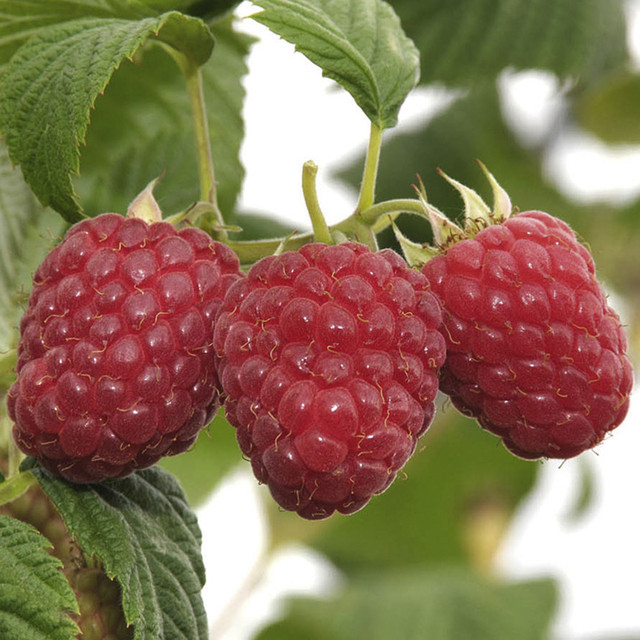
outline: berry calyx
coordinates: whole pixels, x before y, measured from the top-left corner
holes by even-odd
[[[16,380],[8,394],[8,413],[15,423],[13,434],[22,452],[37,457],[50,472],[75,482],[94,482],[113,477],[122,477],[189,448],[220,407],[220,394],[212,345],[214,319],[226,289],[240,276],[238,259],[230,249],[196,228],[177,229],[167,222],[148,223],[139,218],[108,213],[75,224],[36,270],[27,308],[21,321]]]
[[[433,417],[439,367],[445,358],[445,342],[437,328],[442,320],[439,305],[423,275],[407,266],[399,255],[388,249],[373,254],[366,246],[353,243],[334,245],[314,244],[259,260],[243,279],[229,288],[215,326],[214,344],[220,358],[218,372],[226,395],[225,408],[228,421],[235,427],[240,448],[250,460],[256,478],[267,485],[280,506],[310,519],[326,518],[335,511],[347,514],[361,509],[374,494],[383,493],[412,454],[419,436],[427,429]]]
[[[473,191],[448,178],[461,193],[466,204],[465,229],[455,228],[425,200],[424,207],[441,242],[437,254],[426,262],[423,269],[443,307],[442,333],[447,342],[447,358],[440,373],[440,388],[463,414],[476,418],[482,427],[501,437],[508,450],[523,458],[569,458],[593,447],[622,422],[628,410],[633,378],[627,351],[627,339],[618,316],[609,305],[605,291],[597,278],[592,256],[565,222],[542,211],[527,211],[511,215],[509,198],[489,174],[498,206],[491,212]]]

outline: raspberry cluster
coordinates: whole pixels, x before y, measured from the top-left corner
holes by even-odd
[[[37,269],[28,305],[21,322],[16,381],[8,393],[8,413],[15,422],[14,437],[24,453],[38,457],[45,468],[74,482],[89,482],[123,476],[187,449],[221,405],[212,344],[213,321],[228,286],[240,276],[238,257],[225,245],[214,241],[204,232],[191,227],[178,231],[166,221],[149,224],[138,218],[104,213],[73,226]]]
[[[437,330],[441,320],[440,308],[426,278],[418,271],[408,268],[400,256],[389,250],[373,253],[361,244],[324,245],[318,243],[258,261],[227,293],[215,327],[214,344],[220,357],[219,376],[226,395],[225,407],[228,420],[236,429],[240,449],[250,460],[256,478],[267,485],[278,504],[309,519],[328,517],[332,512],[351,513],[363,507],[373,495],[383,492],[412,454],[418,438],[433,420],[438,371],[445,357],[445,341]]]
[[[632,367],[626,355],[627,341],[618,316],[608,304],[606,294],[596,278],[593,257],[566,223],[541,211],[528,211],[486,228],[428,261],[423,269],[442,304],[444,316],[442,331],[447,343],[447,358],[441,372],[440,388],[460,411],[477,419],[484,428],[500,436],[509,450],[522,458],[570,458],[598,444],[606,434],[619,425],[627,413],[632,385]]]
[[[592,255],[566,223],[538,210],[512,215],[509,199],[487,172],[501,208],[493,213],[464,186],[450,180],[473,205],[466,213],[467,228],[460,229],[423,201],[436,236],[447,239],[421,269],[411,269],[399,255],[389,249],[373,252],[361,243],[315,244],[258,260],[244,276],[234,251],[201,231],[107,213],[74,226],[36,271],[28,307],[21,322],[16,381],[8,393],[8,407],[18,445],[54,473],[77,483],[123,476],[187,449],[224,401],[226,415],[257,479],[268,486],[278,505],[311,520],[356,511],[391,484],[431,422],[438,388],[450,396],[455,407],[501,438],[510,451],[523,458],[569,458],[597,445],[626,416],[633,380],[625,333],[596,276]],[[473,225],[478,208],[482,216],[481,231]]]

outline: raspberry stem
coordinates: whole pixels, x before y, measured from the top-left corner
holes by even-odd
[[[7,477],[11,478],[19,473],[19,468],[20,464],[24,458],[24,456],[17,446],[12,434],[13,423],[3,410],[0,416],[0,454],[6,454],[7,464]],[[6,406],[6,396],[1,396],[3,406]]]
[[[377,233],[391,224],[389,217],[395,214],[406,213],[411,213],[420,215],[424,217],[424,210],[422,205],[418,199],[395,199],[375,204],[363,211],[360,215],[363,222],[371,226]]]
[[[252,264],[261,258],[272,255],[278,251],[296,250],[304,245],[313,241],[314,236],[313,232],[305,232],[307,233],[292,235],[286,238],[277,237],[272,239],[239,241],[227,240],[226,243],[237,255],[241,263],[246,265]]]
[[[11,477],[0,484],[0,506],[11,502],[22,495],[24,493],[33,485],[37,483],[35,475],[30,471],[25,471]]]
[[[212,208],[211,214],[213,218],[211,226],[211,235],[217,240],[224,242],[228,238],[223,217],[218,205],[217,194],[217,184],[212,154],[210,133],[204,94],[202,74],[199,66],[186,56],[170,48],[168,49],[177,62],[185,77],[187,90],[190,100],[195,131],[200,183],[200,199],[205,202],[210,203]]]
[[[365,162],[363,177],[361,184],[359,198],[356,208],[356,212],[362,212],[369,208],[374,204],[375,198],[375,191],[382,140],[382,135],[383,129],[372,123],[371,126],[369,140]]]
[[[222,638],[240,614],[251,596],[265,579],[270,560],[273,554],[272,550],[268,549],[258,556],[249,570],[241,584],[233,594],[223,610],[220,613],[217,618],[213,620],[209,629],[210,638]]]
[[[333,244],[333,242],[330,231],[320,207],[317,195],[316,180],[318,168],[316,164],[311,161],[304,162],[302,173],[302,188],[306,206],[310,217],[315,238],[318,242],[322,242],[328,244]]]

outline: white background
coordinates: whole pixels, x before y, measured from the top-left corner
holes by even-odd
[[[634,633],[640,637],[640,523],[636,515],[639,487],[640,407],[633,402],[629,418],[597,451],[565,463],[547,462],[542,465],[539,484],[513,520],[498,558],[496,570],[505,576],[519,579],[550,574],[559,580],[562,601],[554,623],[554,640],[608,640]],[[240,203],[241,209],[273,214],[290,221],[299,229],[309,228],[300,186],[301,164],[310,159],[320,166],[318,181],[319,200],[330,224],[350,215],[357,194],[330,181],[330,172],[361,154],[367,143],[369,123],[350,97],[325,78],[304,57],[251,20],[245,20],[243,29],[262,38],[250,54],[250,74],[247,80],[246,139],[241,156],[248,172]],[[212,640],[242,640],[250,638],[258,627],[281,611],[282,597],[291,593],[329,593],[340,586],[340,574],[311,550],[295,546],[282,550],[273,558],[264,558],[269,539],[259,493],[248,464],[243,464],[227,478],[198,513],[203,533],[208,580],[204,595],[212,630]],[[547,175],[577,201],[606,200],[624,202],[640,195],[640,148],[608,148],[582,132],[573,131],[558,139],[545,161]],[[562,107],[562,87],[547,73],[504,74],[501,83],[505,115],[519,136],[530,143],[545,133]],[[442,90],[419,89],[410,96],[401,112],[399,130],[410,130],[443,109],[454,96]],[[575,523],[566,518],[579,492],[579,463],[586,463],[594,474],[597,492],[588,512]],[[640,49],[640,2],[629,3],[631,51],[637,56]],[[239,6],[242,16],[253,11],[248,2]],[[422,172],[436,169],[423,166]]]

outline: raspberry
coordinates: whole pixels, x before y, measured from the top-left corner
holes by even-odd
[[[116,581],[109,579],[101,567],[89,567],[81,565],[65,568],[65,574],[76,595],[80,612],[78,616],[72,616],[82,632],[77,636],[83,640],[131,640],[134,636],[134,627],[127,626],[122,607],[122,599],[120,587]]]
[[[347,514],[361,509],[373,495],[383,492],[412,454],[419,438],[433,419],[438,371],[445,357],[445,343],[437,328],[441,321],[440,307],[421,272],[408,268],[400,256],[389,250],[372,253],[363,245],[349,243],[333,246],[318,243],[258,261],[243,279],[229,288],[215,326],[214,345],[220,358],[219,377],[226,394],[225,407],[228,420],[235,427],[240,448],[250,460],[256,478],[267,485],[280,506],[311,520],[327,517],[336,511]]]
[[[8,395],[8,411],[14,422],[14,438],[24,453],[36,456],[49,471],[75,482],[94,482],[113,477],[122,477],[187,449],[221,405],[212,344],[213,322],[225,291],[239,275],[239,262],[233,251],[193,227],[178,231],[166,221],[149,224],[138,218],[104,214],[73,225],[60,245],[51,251],[36,271],[27,309],[21,321],[17,369],[18,376]]]
[[[598,444],[606,434],[619,425],[627,413],[632,385],[632,367],[626,355],[627,341],[618,316],[609,306],[601,285],[596,278],[593,257],[566,223],[541,211],[527,211],[493,224],[455,244],[427,262],[423,268],[441,302],[444,321],[441,329],[447,343],[447,358],[440,375],[440,389],[451,397],[454,406],[466,415],[476,418],[482,427],[501,437],[506,447],[520,458],[570,458]]]

